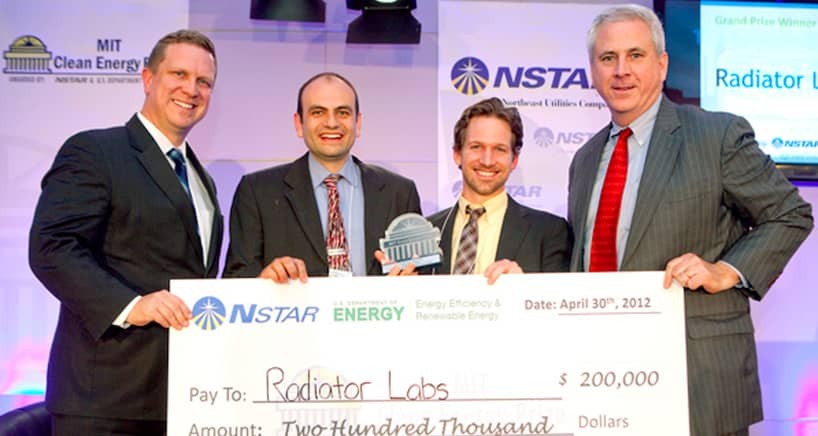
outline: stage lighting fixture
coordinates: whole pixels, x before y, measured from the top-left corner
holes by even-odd
[[[286,21],[317,22],[325,22],[326,4],[324,0],[252,0],[250,14],[250,19],[256,19]]]
[[[362,15],[349,23],[346,42],[351,43],[384,44],[420,44],[421,25],[411,12],[416,6],[416,0],[347,0],[347,9],[362,10]]]

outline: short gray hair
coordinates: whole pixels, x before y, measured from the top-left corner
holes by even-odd
[[[627,5],[615,6],[605,10],[598,15],[594,19],[588,32],[586,41],[589,58],[593,57],[593,49],[597,38],[598,30],[603,24],[633,20],[641,20],[649,27],[657,56],[665,52],[665,37],[663,28],[661,22],[653,10],[643,6],[634,4]]]

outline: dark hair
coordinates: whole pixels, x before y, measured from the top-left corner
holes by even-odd
[[[506,122],[510,126],[512,134],[512,148],[514,156],[518,156],[523,144],[523,129],[522,120],[516,107],[505,107],[499,98],[493,97],[476,103],[466,108],[457,122],[454,129],[454,149],[459,151],[463,147],[467,128],[472,118],[484,116],[497,118]]]
[[[358,95],[356,90],[349,80],[337,73],[333,72],[323,72],[313,76],[303,83],[299,89],[297,97],[297,112],[299,117],[303,119],[303,114],[302,97],[304,89],[313,82],[323,77],[329,78],[332,77],[337,78],[351,88],[355,97],[355,107],[354,107],[356,115],[360,112],[359,105]]]
[[[172,44],[185,43],[194,45],[202,48],[212,55],[215,63],[216,59],[215,47],[212,41],[205,35],[199,31],[186,29],[181,29],[166,35],[159,40],[153,48],[150,54],[146,65],[152,72],[156,72],[159,65],[164,59],[167,46]]]

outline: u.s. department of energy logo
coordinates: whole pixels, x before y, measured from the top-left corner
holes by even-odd
[[[193,322],[200,328],[207,331],[216,329],[224,323],[226,318],[226,310],[224,305],[217,297],[208,296],[200,299],[196,302],[193,308]]]
[[[479,59],[474,57],[464,57],[455,63],[452,69],[451,74],[452,84],[457,91],[463,94],[471,96],[479,93],[488,86],[489,80],[489,71],[485,63]]]
[[[14,40],[9,47],[8,51],[3,52],[5,63],[4,73],[23,73],[48,74],[52,72],[49,67],[52,57],[52,53],[47,51],[46,45],[38,37],[31,35],[24,35]]]

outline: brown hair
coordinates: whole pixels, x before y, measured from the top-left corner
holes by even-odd
[[[199,31],[186,29],[181,29],[166,35],[159,40],[153,48],[149,56],[146,67],[155,73],[159,65],[164,59],[167,46],[172,44],[185,43],[194,45],[202,48],[212,55],[215,63],[216,59],[215,47],[212,41],[205,35]]]
[[[504,121],[510,126],[512,134],[512,148],[514,156],[518,156],[523,144],[523,129],[522,120],[516,107],[505,107],[499,98],[493,97],[478,102],[466,108],[457,122],[454,129],[454,149],[460,151],[464,145],[466,130],[472,118],[481,116],[494,117]]]

